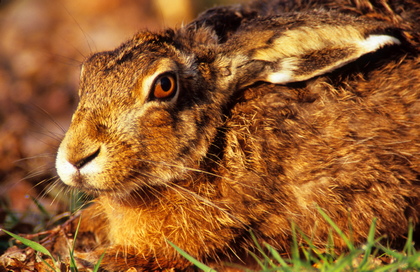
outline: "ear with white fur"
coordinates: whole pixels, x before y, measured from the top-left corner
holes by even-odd
[[[392,29],[383,23],[372,22],[341,15],[332,16],[331,13],[317,13],[312,15],[295,15],[253,20],[241,26],[235,34],[223,45],[217,63],[220,69],[230,69],[228,75],[224,79],[222,84],[235,84],[237,88],[242,88],[258,81],[264,81],[277,84],[304,81],[332,71],[354,61],[364,55],[378,50],[387,45],[397,45],[401,42],[389,33]]]

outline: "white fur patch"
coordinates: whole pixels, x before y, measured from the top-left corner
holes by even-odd
[[[280,72],[269,74],[266,79],[268,82],[276,84],[284,84],[293,81],[293,73],[290,71],[282,71],[284,72]]]
[[[274,72],[267,75],[265,80],[266,80],[271,83],[278,84],[283,84],[295,81],[295,75],[294,71],[297,69],[297,65],[299,62],[298,58],[293,57],[289,57],[284,59],[280,61],[277,68]]]
[[[102,154],[97,157],[93,160],[86,163],[83,167],[79,169],[72,164],[67,160],[67,154],[65,150],[60,147],[57,154],[56,163],[56,167],[57,173],[62,181],[67,185],[72,186],[76,186],[74,179],[77,175],[86,176],[84,177],[99,175],[103,170],[103,166],[106,161],[106,156],[103,154],[107,152],[105,147],[101,147]],[[95,186],[99,187],[102,185],[99,183],[97,184],[89,184]],[[97,181],[94,178],[93,181]]]
[[[398,44],[402,43],[396,38],[388,35],[371,35],[366,38],[366,39],[359,42],[358,43],[359,46],[363,48],[365,52],[372,52],[386,45]]]
[[[77,168],[73,165],[67,161],[66,156],[64,151],[60,148],[58,151],[56,161],[56,169],[59,176],[62,181],[66,184],[70,186],[75,185],[73,182],[73,177],[77,172]]]

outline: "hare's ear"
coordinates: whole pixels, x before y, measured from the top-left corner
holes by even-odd
[[[230,70],[229,76],[225,78],[227,85],[235,84],[237,88],[242,88],[258,81],[264,81],[277,84],[283,84],[302,81],[330,72],[357,59],[363,55],[376,51],[387,45],[401,44],[399,40],[388,33],[391,29],[376,22],[372,23],[348,17],[339,18],[322,18],[322,16],[303,16],[295,18],[274,17],[264,20],[260,19],[252,21],[241,27],[222,47],[218,63],[221,69],[225,68]]]

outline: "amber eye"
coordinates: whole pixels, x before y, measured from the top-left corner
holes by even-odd
[[[163,99],[165,100],[170,99],[175,96],[177,89],[176,79],[175,75],[174,75],[170,73],[167,73],[160,75],[156,80],[153,85],[152,92],[152,97],[156,99]]]

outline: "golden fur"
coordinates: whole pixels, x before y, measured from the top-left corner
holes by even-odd
[[[94,233],[94,249],[79,244],[78,259],[92,265],[107,248],[103,268],[110,271],[119,271],[133,267],[139,270],[194,269],[166,242],[169,240],[199,260],[217,267],[226,261],[253,266],[246,252],[255,248],[249,232],[253,232],[260,242],[267,242],[281,251],[289,251],[292,221],[319,246],[325,246],[331,229],[316,209],[322,208],[357,245],[364,242],[373,219],[378,217],[377,234],[386,234],[391,242],[404,237],[410,221],[419,222],[420,114],[419,2],[414,1],[327,1],[261,1],[239,6],[212,8],[183,28],[155,33],[141,32],[114,51],[94,54],[85,62],[80,83],[80,103],[58,153],[57,170],[65,184],[99,195],[94,205],[83,211],[80,233]],[[168,76],[177,82],[175,95],[162,100],[154,97],[152,92],[158,83],[168,89]],[[345,244],[334,234],[336,250],[344,249]]]

